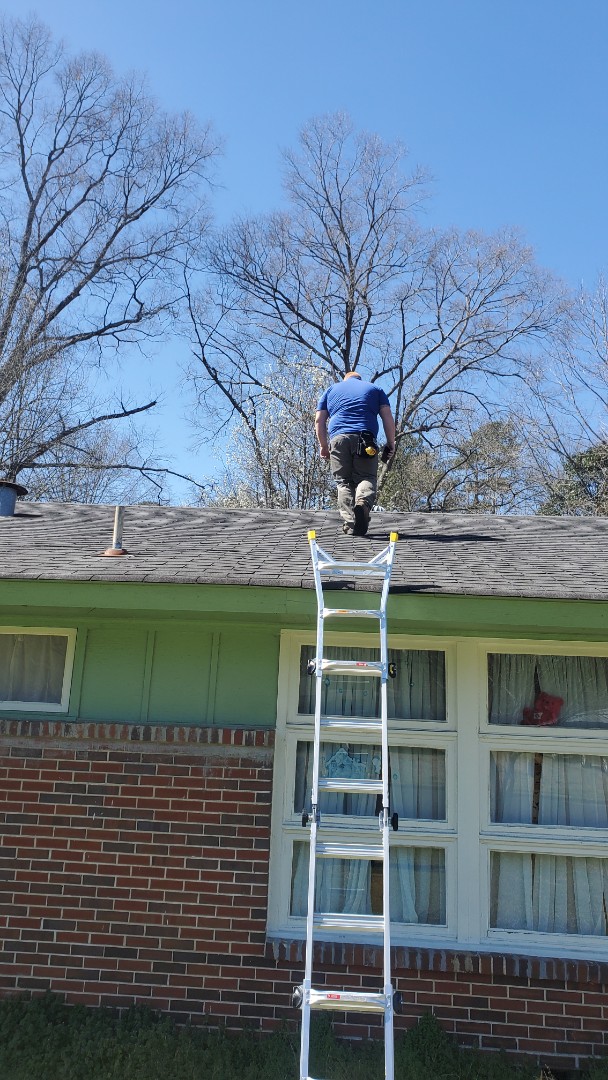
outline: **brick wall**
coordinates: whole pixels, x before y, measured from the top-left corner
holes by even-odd
[[[125,1006],[138,1002],[196,1021],[203,1017],[233,1027],[254,1024],[267,1031],[299,1016],[290,1007],[291,987],[302,980],[303,942],[266,940],[266,922],[273,732],[265,731],[89,725],[0,720],[0,925],[4,947],[0,959],[0,993],[54,990],[73,1002]],[[404,998],[404,1014],[396,1024],[405,1028],[429,1010],[464,1044],[530,1054],[555,1068],[576,1067],[586,1057],[604,1053],[606,1037],[608,964],[396,948],[393,977]],[[315,966],[335,988],[380,987],[381,951],[375,947],[318,944]],[[336,1020],[337,1032],[359,1038],[379,1033],[376,1018],[351,1016]]]

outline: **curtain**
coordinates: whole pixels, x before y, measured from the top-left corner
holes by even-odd
[[[446,920],[445,895],[445,853],[443,849],[431,848],[396,847],[391,850],[390,870],[391,920],[396,922],[444,925]]]
[[[497,823],[516,823],[531,824],[533,820],[534,774],[535,759],[533,754],[510,752],[491,753],[490,764],[491,821]]]
[[[608,860],[592,857],[578,857],[525,853],[493,852],[491,858],[491,880],[492,886],[491,925],[498,928],[530,930],[549,933],[606,936],[608,931],[606,913],[608,905]]]
[[[439,848],[400,847],[391,850],[390,867],[391,921],[418,924],[445,924],[445,852]],[[381,899],[376,910],[372,900],[372,864],[361,860],[333,859],[319,859],[317,866],[315,889],[315,911],[326,914],[382,914]],[[291,915],[306,916],[308,880],[308,843],[296,841],[293,846]]]
[[[391,811],[397,811],[400,819],[407,818],[417,820],[446,820],[445,754],[444,750],[416,747],[393,747],[390,751],[391,781]]]
[[[318,859],[315,887],[315,911],[325,913],[356,914],[372,914],[371,891],[371,863],[361,860],[333,859]],[[291,915],[305,916],[307,909],[308,875],[309,863],[309,846],[307,842],[295,842],[293,848]]]
[[[528,655],[492,654],[488,656],[489,696],[489,723],[494,724],[521,724],[524,706],[533,704],[536,695],[535,684],[536,657]]]
[[[511,752],[492,752],[491,757],[491,821],[497,823],[519,823],[561,827],[608,828],[608,762],[606,758],[594,755],[566,754],[534,754]]]
[[[605,934],[605,861],[593,858],[511,853],[493,853],[493,895],[494,925],[506,928],[585,934]],[[608,762],[600,756],[496,752],[491,755],[491,821],[499,823],[520,823],[559,827],[608,828]]]
[[[445,754],[443,750],[419,747],[392,747],[390,751],[391,776],[390,781],[391,809],[399,814],[400,819],[446,820]],[[320,776],[340,776],[379,779],[381,775],[381,747],[361,744],[339,744],[323,743],[320,748],[321,763]],[[321,792],[319,810],[323,814],[374,816],[376,812],[376,796]],[[313,743],[309,742],[298,742],[296,754],[296,775],[293,812],[298,814],[304,809],[310,810],[310,796],[312,781]]]
[[[537,660],[538,678],[541,689],[565,699],[561,709],[557,725],[570,727],[595,728],[608,725],[608,658],[576,656],[571,657],[539,656]]]
[[[493,724],[521,725],[524,706],[532,706],[539,691],[563,698],[564,703],[560,711],[557,726],[589,728],[608,726],[608,658],[602,657],[492,654],[488,657],[489,695],[489,722]]]
[[[608,772],[606,759],[597,756],[544,754],[542,758],[539,791],[538,824],[543,825],[570,826],[588,828],[608,828]]]
[[[0,700],[6,702],[34,702],[60,704],[61,698],[67,647],[67,639],[64,635],[10,634],[0,633]]]
[[[396,677],[387,682],[388,718],[404,720],[412,719],[446,722],[445,689],[445,667],[444,654],[440,652],[416,650],[388,650],[389,662],[395,663]],[[322,679],[323,691],[321,710],[323,715],[351,717],[380,717],[380,679],[373,677],[328,674]],[[306,673],[307,661],[315,657],[315,645],[302,646],[301,652],[298,714],[313,715],[315,706],[316,678]],[[358,648],[354,649],[327,646],[324,651],[325,659],[362,660],[378,660],[379,650]]]
[[[490,925],[494,927],[518,930],[532,929],[532,855],[506,852],[493,852],[491,856],[491,912]]]

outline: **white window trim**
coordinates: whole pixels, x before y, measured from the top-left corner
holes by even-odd
[[[608,735],[600,729],[572,733],[565,729],[489,725],[487,662],[488,653],[512,653],[575,656],[608,656],[608,643],[496,638],[448,638],[424,636],[389,635],[389,648],[443,650],[446,658],[446,723],[400,721],[390,724],[390,742],[402,745],[432,746],[446,749],[446,822],[418,822],[407,825],[407,846],[442,846],[446,853],[446,926],[392,925],[392,943],[434,947],[523,953],[528,955],[608,959],[608,938],[490,929],[490,853],[497,850],[526,851],[608,857],[608,830],[559,829],[532,825],[506,826],[489,822],[490,752],[503,749],[529,751],[540,746],[544,752],[608,754]],[[268,934],[298,938],[305,937],[305,920],[289,916],[291,844],[304,833],[298,816],[292,812],[296,741],[312,736],[312,719],[297,715],[300,647],[316,640],[313,632],[285,631],[281,634],[274,785],[273,790]],[[372,634],[325,634],[326,644],[377,648],[377,639]],[[330,934],[332,940],[376,942],[373,937]],[[356,836],[357,822],[350,818],[340,835]],[[361,736],[361,742],[374,742]]]
[[[65,661],[60,702],[56,703],[14,700],[6,701],[0,700],[0,711],[6,711],[57,713],[68,713],[75,651],[76,639],[76,629],[45,627],[1,626],[0,634],[5,634],[31,636],[61,636],[67,639]]]

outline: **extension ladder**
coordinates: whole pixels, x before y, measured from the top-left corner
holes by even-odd
[[[394,665],[388,662],[386,610],[397,535],[391,532],[388,546],[368,562],[336,561],[317,545],[315,531],[309,531],[309,538],[318,608],[316,655],[308,664],[308,673],[316,676],[315,714],[312,776],[311,812],[302,811],[302,825],[309,828],[310,838],[305,972],[303,984],[294,990],[294,1005],[302,1009],[300,1071],[300,1080],[313,1080],[308,1074],[311,1009],[382,1014],[384,1018],[385,1080],[394,1080],[394,1048],[393,1015],[400,1002],[400,995],[394,993],[391,981],[390,950],[389,835],[398,825],[397,814],[390,814],[387,702],[387,679],[395,675]],[[381,934],[383,938],[383,988],[382,992],[332,991],[312,986],[313,949],[315,930]],[[314,911],[318,858],[378,861],[382,867],[382,915],[329,914]],[[379,837],[375,832],[362,842],[334,838],[324,841],[317,836],[322,825],[319,807],[320,792],[375,795],[381,798],[382,808],[379,818]],[[343,719],[322,715],[323,676],[329,673],[380,679],[380,718]],[[320,777],[321,735],[326,742],[341,743],[362,734],[379,736],[381,746],[381,779]],[[323,657],[324,626],[326,619],[367,618],[378,622],[380,634],[380,661],[330,660]],[[335,577],[354,579],[380,579],[382,583],[379,608],[326,608],[323,583]]]

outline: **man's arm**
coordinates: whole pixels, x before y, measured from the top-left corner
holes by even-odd
[[[327,432],[327,425],[329,414],[327,410],[320,410],[316,412],[315,423],[315,430],[320,449],[320,457],[328,460],[330,456]]]
[[[396,446],[395,442],[396,436],[396,432],[395,423],[390,405],[385,405],[380,408],[379,413],[385,433],[387,449],[387,461],[394,456]]]

